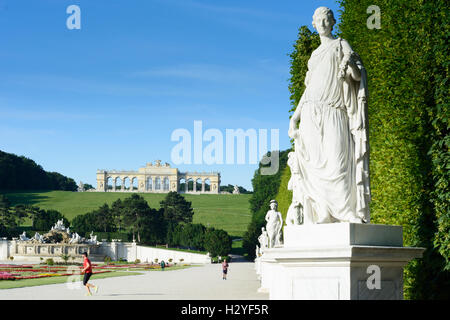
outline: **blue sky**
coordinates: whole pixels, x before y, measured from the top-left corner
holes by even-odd
[[[0,0],[0,150],[30,157],[49,171],[56,171],[80,181],[95,185],[96,169],[136,169],[156,159],[171,163],[171,150],[177,144],[169,139],[174,129],[183,128],[193,132],[194,120],[202,120],[204,130],[211,128],[219,129],[225,135],[225,129],[278,129],[280,134],[279,146],[282,150],[290,147],[287,132],[290,103],[288,87],[290,54],[300,26],[307,25],[311,28],[312,14],[318,6],[329,6],[338,18],[336,1],[196,0],[81,0]],[[220,171],[223,184],[239,184],[251,190],[251,180],[257,165],[252,164],[236,165],[177,165],[181,171]],[[66,8],[73,3],[81,8],[81,30],[68,30]]]

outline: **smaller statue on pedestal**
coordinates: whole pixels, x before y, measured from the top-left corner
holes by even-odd
[[[261,234],[258,238],[259,244],[260,242],[259,251],[261,255],[267,247],[268,249],[268,244],[269,238],[267,232],[264,227],[261,228],[262,232]]]
[[[86,241],[89,243],[92,244],[97,244],[97,235],[94,235],[93,230],[90,234],[90,239]]]
[[[43,243],[43,239],[44,240],[42,235],[40,235],[37,231],[32,239],[33,240],[34,240],[39,243]]]
[[[69,244],[77,244],[81,243],[81,238],[78,234],[78,233],[74,232],[76,233],[72,233],[72,236],[70,240],[69,239]]]
[[[26,241],[31,240],[26,236],[26,232],[24,231],[19,237],[20,241]]]
[[[296,156],[295,152],[290,152],[288,155],[288,159],[287,163],[290,168],[291,173],[291,177],[288,183],[288,190],[292,190],[293,194],[292,201],[287,213],[286,220],[286,225],[298,225],[303,223],[303,208],[301,204],[303,202],[302,197],[302,193],[300,189],[299,181],[301,180],[301,175],[300,170]]]
[[[269,248],[272,248],[281,244],[281,231],[283,223],[283,220],[280,212],[277,211],[278,205],[277,200],[270,200],[270,209],[267,213],[265,217],[266,223],[267,221],[266,227],[269,239]]]

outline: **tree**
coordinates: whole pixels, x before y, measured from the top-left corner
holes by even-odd
[[[37,207],[37,212],[35,213],[35,217],[33,221],[33,225],[32,226],[33,230],[40,231],[49,230],[54,226],[57,221],[62,219],[66,227],[70,226],[68,219],[64,217],[61,213],[55,210],[48,210],[38,209]]]
[[[132,197],[126,198],[123,202],[123,206],[124,222],[132,231],[134,237],[136,232],[138,237],[138,242],[141,242],[140,233],[145,222],[145,216],[150,213],[151,210],[147,202],[143,197],[136,194],[132,194]]]
[[[95,189],[91,184],[84,184],[84,191]]]
[[[250,206],[252,213],[252,219],[243,238],[243,246],[244,250],[247,254],[248,258],[253,259],[255,255],[255,248],[258,243],[258,237],[261,232],[261,227],[265,225],[265,221],[264,218],[267,211],[270,200],[274,199],[280,186],[281,176],[287,164],[287,158],[289,150],[280,152],[279,157],[279,171],[274,175],[261,175],[260,170],[263,165],[259,164],[259,168],[255,172],[253,179],[252,178],[253,193],[250,199]]]
[[[164,217],[166,221],[178,223],[188,223],[192,222],[194,212],[191,206],[191,202],[185,200],[185,198],[176,192],[171,191],[167,195],[164,200],[160,202],[161,207],[164,212]]]
[[[39,165],[32,160],[25,157],[20,157],[16,155],[0,151],[0,190],[56,190],[75,191],[77,190],[77,186],[74,180],[55,172],[47,172]]]
[[[96,227],[99,229],[104,232],[112,231],[115,229],[114,218],[108,204],[104,203],[106,204],[103,205],[98,209],[93,212]],[[100,230],[96,230],[96,231],[100,231]]]
[[[140,237],[142,242],[148,244],[156,244],[161,243],[164,241],[166,233],[166,224],[164,218],[164,213],[162,209],[152,209],[146,211],[146,213],[140,217],[140,224],[139,222],[140,230]]]
[[[227,185],[220,186],[220,190],[221,192],[224,191],[226,192],[233,193],[234,189],[234,185],[229,184]],[[242,186],[238,186],[238,187],[240,194],[246,194],[251,193],[251,192],[247,190],[243,187]]]
[[[224,256],[228,255],[231,251],[232,245],[232,240],[228,233],[223,230],[211,228],[207,228],[205,235],[204,246],[207,251],[213,256]]]
[[[120,233],[123,224],[123,220],[124,212],[123,214],[124,208],[124,207],[123,203],[120,198],[113,202],[113,203],[111,207],[111,212],[116,226],[118,226],[118,230]]]
[[[9,235],[10,231],[11,228],[15,228],[16,227],[16,223],[15,216],[11,214],[10,202],[8,198],[5,196],[0,194],[0,232],[2,232],[2,234]]]

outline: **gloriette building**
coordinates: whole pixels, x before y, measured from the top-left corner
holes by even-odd
[[[157,160],[155,164],[149,163],[144,167],[138,169],[138,171],[120,171],[114,170],[110,171],[102,170],[97,170],[97,191],[102,192],[137,192],[160,193],[166,193],[170,191],[175,191],[181,193],[219,193],[220,187],[220,172],[179,172],[177,168],[173,168],[167,163],[161,164],[161,160]]]

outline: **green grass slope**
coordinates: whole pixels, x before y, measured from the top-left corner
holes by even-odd
[[[251,216],[249,204],[250,194],[230,195],[195,195],[187,194],[183,195],[187,200],[192,202],[192,206],[194,210],[194,223],[201,223],[207,226],[218,228],[227,231],[231,236],[240,237],[244,234],[251,219]],[[93,210],[105,203],[111,204],[119,198],[123,199],[130,196],[132,193],[94,192],[86,192],[48,191],[46,192],[29,192],[7,193],[6,195],[13,205],[18,204],[29,204],[37,206],[43,209],[53,209],[62,213],[67,219],[71,220],[76,216]],[[144,197],[152,208],[160,208],[160,202],[165,196],[165,194],[155,194],[144,193],[140,194]]]

